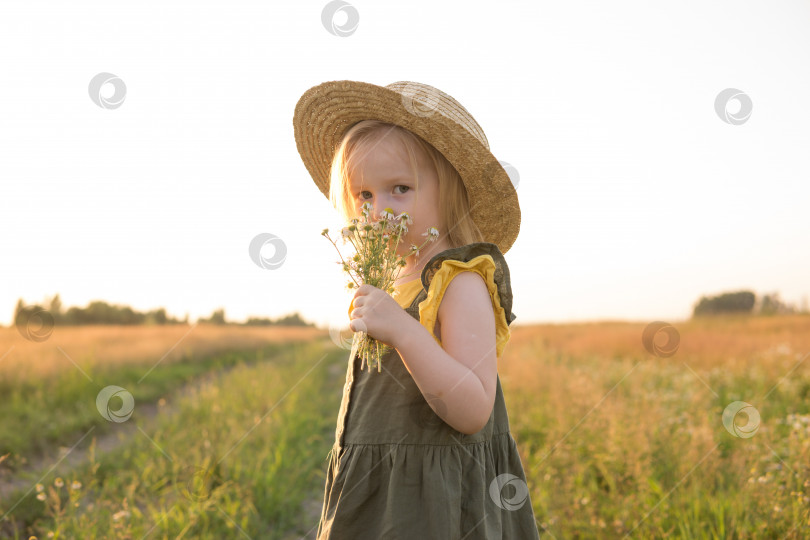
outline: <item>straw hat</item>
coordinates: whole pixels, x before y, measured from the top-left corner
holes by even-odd
[[[516,191],[506,171],[491,152],[483,130],[468,111],[451,96],[430,85],[407,81],[398,81],[384,87],[364,82],[343,80],[325,82],[309,89],[300,98],[295,108],[293,121],[296,144],[303,161],[319,190],[329,198],[330,172],[333,155],[343,136],[350,127],[361,120],[374,119],[398,125],[420,136],[443,154],[459,173],[467,189],[472,218],[488,242],[496,244],[502,253],[506,253],[518,236],[521,215]]]

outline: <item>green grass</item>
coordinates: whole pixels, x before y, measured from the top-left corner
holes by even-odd
[[[549,391],[531,384],[504,389],[514,434],[527,458],[524,463],[537,521],[557,538],[637,538],[685,538],[708,539],[741,538],[806,538],[810,529],[810,402],[803,397],[809,375],[797,372],[756,406],[763,417],[759,431],[750,439],[734,438],[721,423],[723,408],[734,400],[751,400],[768,392],[778,378],[754,378],[748,375],[719,372],[702,374],[716,396],[681,364],[660,362],[640,365],[618,386],[608,394],[617,381],[630,370],[634,362],[594,361],[590,366],[580,358],[549,377]],[[564,380],[562,387],[588,389],[567,397],[564,406],[549,393]],[[799,415],[795,425],[788,425],[788,414]],[[600,405],[587,414],[605,396]]]
[[[12,454],[5,465],[14,468],[18,461],[13,456],[28,456],[58,445],[71,445],[93,425],[98,436],[116,427],[100,415],[95,405],[96,395],[107,385],[121,386],[131,392],[137,404],[152,403],[200,374],[242,363],[252,363],[276,356],[288,347],[282,344],[270,344],[260,350],[236,351],[226,354],[196,358],[192,355],[175,362],[162,364],[149,372],[155,363],[153,358],[141,364],[98,366],[88,374],[92,382],[77,369],[64,372],[55,377],[18,381],[0,381],[0,395],[4,396],[0,404],[0,455]],[[115,410],[120,402],[110,404]]]
[[[322,499],[326,458],[334,440],[334,425],[339,403],[347,351],[316,343],[293,346],[271,361],[255,363],[240,362],[219,379],[206,384],[178,402],[171,417],[161,417],[146,436],[137,432],[129,444],[98,458],[69,477],[61,489],[53,488],[53,474],[43,482],[52,492],[46,502],[38,501],[32,491],[13,512],[19,539],[35,533],[41,539],[52,530],[57,538],[140,538],[149,533],[150,538],[235,538],[242,535],[237,526],[253,538],[281,539],[304,534],[318,523],[304,516],[302,502]],[[68,490],[74,479],[82,483],[80,490]],[[336,365],[337,376],[329,374],[329,367]],[[60,501],[63,514],[53,504]],[[80,506],[71,506],[71,496]]]
[[[559,353],[543,342],[529,340],[499,365],[511,427],[522,456],[533,507],[541,531],[545,528],[557,538],[774,538],[796,540],[810,536],[810,363],[799,366],[796,354],[736,364],[716,360],[725,357],[725,346],[706,339],[706,351],[694,346],[667,360],[631,354],[618,355],[606,344],[604,355],[584,351]],[[129,443],[64,478],[66,485],[56,490],[52,474],[43,481],[50,498],[46,504],[30,493],[0,527],[0,538],[46,538],[49,530],[58,538],[234,538],[247,536],[275,540],[298,539],[318,524],[303,512],[302,503],[322,500],[328,451],[332,447],[348,353],[325,342],[289,346],[269,361],[257,362],[255,353],[228,360],[212,359],[208,370],[227,365],[235,367],[181,399],[171,398],[173,417],[158,417],[143,435],[137,430]],[[726,431],[720,419],[725,406],[738,399],[755,405],[763,418],[759,430],[752,438],[736,438]],[[135,396],[136,400],[159,397],[192,375],[178,372],[154,378],[155,386],[165,377],[175,382]],[[112,371],[109,379],[94,373],[99,385],[124,384]],[[559,330],[589,337],[599,328],[583,327]],[[774,343],[763,338],[751,352],[770,350]],[[685,346],[695,343],[688,327],[682,331]],[[36,415],[36,408],[16,399],[17,406]],[[601,329],[610,340],[622,327]],[[76,492],[66,489],[75,478],[83,484]],[[544,327],[551,345],[557,330]],[[143,376],[142,370],[133,370],[129,382]],[[81,390],[58,390],[68,395],[81,395]],[[202,493],[189,499],[183,488]],[[792,340],[809,334],[796,331]],[[194,470],[211,473],[195,477]]]

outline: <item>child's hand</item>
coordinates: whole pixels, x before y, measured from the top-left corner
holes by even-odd
[[[369,284],[363,284],[358,289],[353,298],[349,314],[350,320],[350,327],[352,331],[365,331],[370,336],[386,344],[396,347],[396,337],[402,334],[403,320],[412,319],[394,299],[386,292]]]

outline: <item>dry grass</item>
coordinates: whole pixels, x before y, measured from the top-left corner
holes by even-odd
[[[25,340],[15,328],[0,328],[0,380],[23,380],[34,378],[49,378],[75,368],[70,360],[83,367],[103,364],[155,363],[166,355],[162,362],[169,363],[180,360],[184,355],[207,356],[231,351],[258,348],[266,344],[308,340],[329,335],[325,330],[308,327],[269,326],[265,327],[245,327],[224,325],[198,324],[191,325],[142,326],[104,325],[57,327],[47,340],[39,343]]]
[[[702,537],[732,534],[759,537],[767,527],[780,537],[797,538],[810,529],[810,338],[810,316],[781,316],[766,318],[736,317],[675,322],[681,343],[672,357],[657,358],[645,350],[640,339],[646,324],[610,323],[515,326],[499,367],[513,433],[519,445],[538,520],[558,537],[634,535]],[[762,415],[759,431],[749,440],[732,436],[722,424],[723,409],[734,400],[752,403]]]
[[[807,538],[810,533],[810,316],[777,316],[760,318],[730,317],[672,322],[679,333],[679,348],[672,357],[657,357],[645,350],[641,338],[646,323],[604,322],[589,324],[517,325],[511,328],[512,338],[498,364],[512,432],[519,449],[538,525],[558,538]],[[158,522],[167,538],[194,527],[221,538],[232,533],[231,522],[237,521],[255,534],[284,517],[291,525],[297,519],[289,490],[312,480],[315,493],[322,484],[323,455],[329,447],[340,390],[325,374],[342,371],[346,352],[337,350],[334,363],[309,372],[321,351],[314,349],[290,362],[263,362],[241,365],[218,381],[212,395],[200,395],[186,404],[182,420],[167,421],[152,437],[175,454],[175,463],[204,463],[208,443],[229,442],[256,423],[254,416],[286,396],[282,405],[262,428],[271,431],[247,438],[234,462],[260,463],[263,477],[248,469],[229,469],[224,477],[234,479],[217,494],[224,509],[197,521],[170,509],[177,499],[156,493],[141,483],[145,473],[156,486],[171,476],[171,465],[147,438],[136,438],[126,460],[116,461],[117,472],[99,477],[87,472],[80,478],[85,486],[104,479],[94,500],[108,501],[112,512],[128,499],[147,511],[130,521],[139,538]],[[59,374],[72,367],[55,345],[91,363],[105,360],[120,365],[145,359],[153,364],[188,331],[188,327],[126,328],[95,327],[66,331],[41,344],[29,344],[16,335],[0,332],[0,347],[15,349],[0,362],[0,373],[32,377]],[[175,361],[189,350],[205,354],[243,349],[270,341],[326,337],[326,332],[308,329],[198,327],[164,361]],[[759,429],[751,438],[733,437],[722,423],[722,412],[733,400],[751,403],[762,414]],[[89,526],[78,516],[57,519],[53,526],[75,534],[91,531],[110,536],[109,517]],[[35,412],[25,399],[19,401],[31,417]],[[95,521],[107,515],[90,510],[88,514]],[[51,382],[63,388],[68,375]],[[309,490],[301,490],[297,499],[306,499]],[[164,372],[156,370],[147,382]]]

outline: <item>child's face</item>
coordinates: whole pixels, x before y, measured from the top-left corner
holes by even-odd
[[[427,237],[420,235],[430,227],[437,227],[442,236],[440,217],[438,179],[433,167],[428,165],[426,156],[419,156],[419,199],[416,203],[416,183],[406,151],[395,137],[387,137],[374,143],[372,149],[358,161],[350,177],[350,190],[356,214],[360,215],[362,203],[369,202],[373,205],[373,215],[369,218],[377,221],[383,209],[390,206],[395,216],[406,210],[414,222],[407,225],[408,231],[400,241],[397,253],[403,257],[412,243],[420,247]]]

